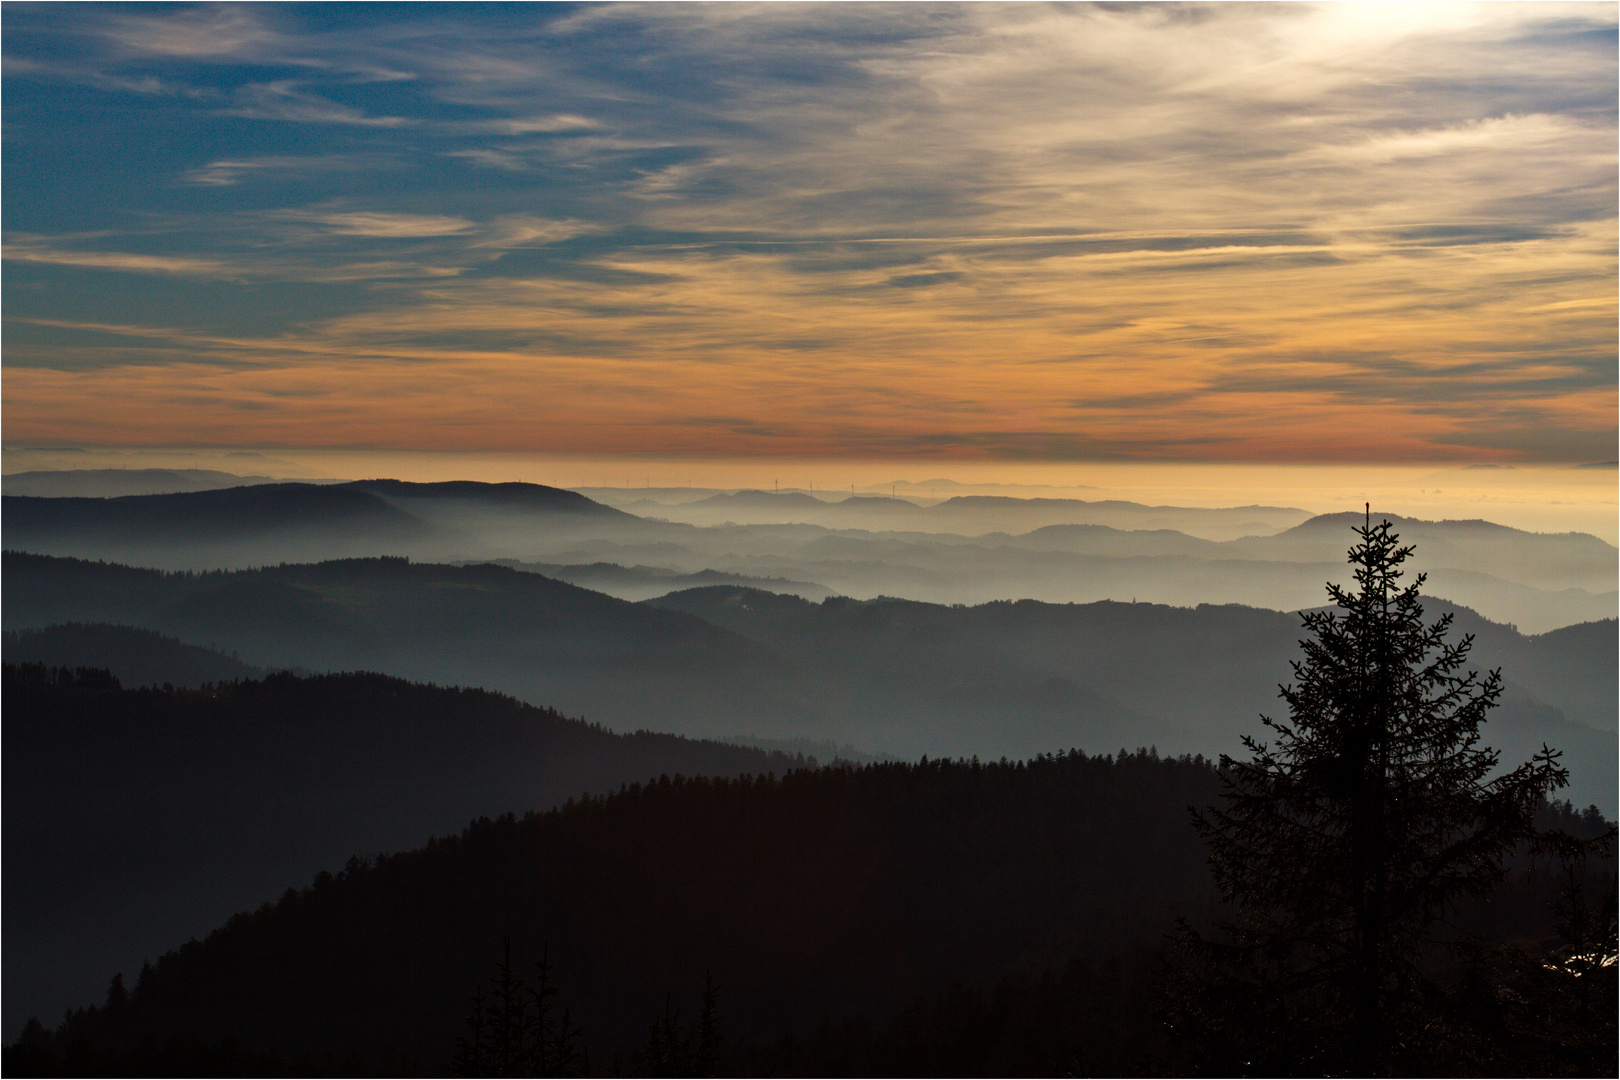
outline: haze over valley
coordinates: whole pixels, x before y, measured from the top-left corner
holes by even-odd
[[[227,568],[385,553],[436,561],[509,561],[638,601],[672,590],[680,576],[712,574],[686,583],[739,583],[802,595],[892,596],[948,604],[1024,598],[1081,603],[1113,598],[1171,604],[1238,603],[1287,611],[1318,604],[1324,580],[1348,585],[1341,541],[1355,514],[1317,515],[1289,507],[1154,507],[1113,500],[957,496],[928,505],[890,496],[817,497],[801,492],[667,493],[661,503],[642,496],[621,509],[541,485],[361,481],[313,486],[277,484],[151,497],[123,496],[106,503],[8,496],[8,542],[19,549],[169,568]],[[1431,592],[1533,633],[1611,616],[1616,607],[1616,548],[1588,534],[1535,534],[1479,521],[1423,522],[1385,513],[1417,547],[1416,571],[1428,573]]]

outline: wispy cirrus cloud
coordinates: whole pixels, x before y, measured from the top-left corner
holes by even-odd
[[[214,259],[158,255],[104,249],[69,248],[27,237],[9,240],[2,253],[5,262],[166,277],[186,277],[217,282],[288,281],[323,282],[378,282],[395,279],[448,277],[463,273],[465,266],[435,264],[425,259],[403,260],[340,261],[319,257],[298,257]],[[360,235],[417,235],[408,233],[356,233]],[[48,326],[51,320],[34,320]]]
[[[302,210],[284,212],[281,216],[288,220],[306,222],[317,225],[336,235],[381,238],[408,238],[454,236],[474,231],[476,226],[465,218],[443,215],[409,214],[371,211],[327,212]]]
[[[222,275],[230,272],[230,264],[217,259],[140,254],[131,252],[70,250],[33,242],[28,238],[11,238],[5,246],[3,253],[5,260],[24,263],[39,263],[79,268],[173,275]]]
[[[271,83],[251,84],[237,88],[228,101],[214,110],[220,115],[250,119],[301,123],[354,125],[366,127],[396,128],[409,126],[416,122],[407,117],[369,114],[361,109],[337,102],[308,91],[296,80],[284,80]]]
[[[50,273],[50,290],[12,287],[8,314],[35,317],[73,288],[86,314],[131,301],[76,275],[122,273],[151,291],[180,276],[224,289],[210,320],[240,304],[245,328],[281,310],[275,336],[310,350],[254,354],[288,386],[409,356],[427,414],[482,416],[478,437],[541,438],[522,415],[554,415],[545,438],[604,453],[633,428],[638,448],[774,453],[884,446],[952,453],[1206,454],[1236,456],[1548,455],[1555,443],[1525,435],[1468,442],[1497,418],[1503,431],[1528,432],[1521,409],[1571,433],[1558,455],[1614,439],[1615,11],[1604,5],[621,5],[572,8],[179,7],[7,11],[8,284]],[[98,158],[94,132],[53,104],[69,85],[90,88],[131,127],[190,133],[153,149]],[[173,363],[204,364],[224,346],[209,336],[166,345]],[[65,145],[99,162],[86,174],[49,164]],[[407,424],[354,413],[354,432],[405,431]],[[341,300],[295,301],[313,281],[341,288]],[[28,365],[50,364],[43,337],[29,343]],[[471,370],[499,384],[487,394],[466,389]],[[689,418],[722,415],[741,423],[708,427]]]
[[[258,179],[280,182],[307,181],[323,174],[361,171],[374,172],[386,170],[397,166],[388,158],[376,155],[339,153],[316,155],[265,155],[213,160],[204,165],[187,170],[180,175],[185,183],[207,187],[227,187]]]

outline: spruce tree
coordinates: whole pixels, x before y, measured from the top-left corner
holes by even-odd
[[[644,1075],[706,1077],[718,1075],[724,1043],[719,1006],[719,991],[711,974],[706,974],[699,1017],[690,1030],[684,1030],[680,1021],[680,1009],[675,1005],[673,992],[667,995],[665,1008],[650,1027],[647,1044],[637,1056],[636,1064]]]
[[[582,1031],[573,1025],[568,1010],[563,1010],[560,1022],[553,1015],[558,990],[553,986],[548,944],[537,962],[538,982],[532,988],[516,975],[512,964],[510,938],[504,940],[491,995],[486,999],[481,986],[475,989],[472,1012],[465,1021],[470,1033],[457,1038],[453,1063],[457,1075],[473,1077],[568,1076],[584,1069],[585,1063],[579,1041]]]
[[[1326,1071],[1370,1075],[1394,1067],[1422,1037],[1421,1002],[1434,999],[1433,959],[1446,948],[1445,918],[1463,902],[1487,894],[1504,878],[1506,857],[1524,844],[1546,845],[1558,839],[1537,833],[1534,820],[1550,792],[1568,782],[1557,752],[1545,748],[1529,762],[1496,776],[1499,755],[1481,744],[1480,727],[1502,694],[1500,670],[1482,676],[1466,667],[1473,636],[1449,642],[1450,614],[1425,624],[1419,593],[1425,575],[1400,585],[1412,546],[1402,547],[1388,520],[1374,526],[1369,515],[1348,558],[1355,567],[1355,590],[1327,586],[1334,607],[1304,614],[1303,659],[1293,664],[1294,683],[1280,689],[1289,713],[1286,723],[1263,717],[1270,741],[1244,737],[1248,760],[1221,759],[1224,805],[1194,816],[1209,846],[1213,878],[1233,913],[1215,942],[1188,931],[1183,938],[1202,959],[1202,1002],[1193,1010],[1206,1035],[1225,1036],[1234,1068]]]

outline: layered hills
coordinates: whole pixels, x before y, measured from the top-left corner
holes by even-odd
[[[13,1033],[30,1012],[50,1018],[98,993],[116,966],[133,973],[142,961],[355,855],[414,848],[431,835],[455,832],[475,817],[546,809],[585,792],[604,792],[664,774],[727,776],[785,771],[806,759],[666,734],[618,733],[490,692],[414,684],[376,675],[272,676],[213,683],[194,689],[124,689],[105,672],[7,664],[4,690],[5,1024]],[[81,648],[152,666],[167,659],[195,672],[201,651],[111,628],[77,628],[7,639],[24,655]]]
[[[187,644],[174,637],[154,631],[103,623],[66,623],[3,633],[4,662],[15,664],[35,663],[53,667],[84,668],[106,671],[124,687],[193,686],[262,677],[265,672],[236,658],[204,647]]]
[[[630,505],[649,514],[642,518],[563,490],[531,484],[413,483],[383,480],[326,485],[289,484],[106,499],[5,497],[6,545],[16,549],[176,569],[225,568],[385,554],[435,561],[499,561],[533,566],[626,599],[642,600],[685,584],[748,584],[805,595],[896,596],[941,604],[1027,598],[1064,602],[1135,599],[1178,605],[1230,602],[1290,611],[1320,603],[1325,579],[1349,584],[1343,558],[1353,514],[1310,518],[1301,511],[1262,507],[1210,510],[1075,500],[962,497],[931,506],[859,495],[833,503],[798,493],[747,492],[718,495],[685,506],[713,505],[748,511],[741,524],[679,522],[655,516],[663,505]],[[1537,633],[1617,614],[1617,551],[1586,534],[1535,534],[1485,523],[1392,519],[1418,550],[1412,568],[1429,573],[1430,592]]]
[[[738,1034],[769,1039],[831,1013],[880,1015],[899,1003],[1146,934],[1203,903],[1202,857],[1183,815],[1214,781],[1205,763],[1169,757],[1232,751],[1278,703],[1302,634],[1298,609],[1323,603],[1323,580],[1344,581],[1350,519],[1260,506],[1214,513],[1068,500],[824,500],[741,492],[707,504],[716,513],[784,516],[729,525],[653,519],[538,484],[261,484],[139,497],[5,499],[4,648],[7,667],[5,747],[6,1025],[88,999],[107,977],[355,855],[402,851],[478,818],[498,818],[412,855],[361,859],[148,969],[125,1013],[79,1017],[114,1041],[187,1032],[320,1062],[363,1029],[363,1049],[438,1069],[468,992],[507,933],[528,956],[549,940],[570,943],[573,1004],[614,1047],[631,1046],[668,991],[696,992],[705,970],[720,972]],[[1508,689],[1482,734],[1510,766],[1549,744],[1565,751],[1575,803],[1617,807],[1615,549],[1591,537],[1538,535],[1478,522],[1395,522],[1429,576],[1425,608],[1474,638],[1474,667],[1503,669]],[[964,759],[963,763],[794,774],[803,761],[748,744]],[[663,781],[547,814],[567,798],[667,776],[764,775],[769,781]],[[364,1018],[343,1013],[342,1001],[369,1001]]]
[[[770,649],[692,615],[644,607],[546,577],[493,565],[453,566],[415,563],[392,557],[284,565],[253,570],[194,574],[10,553],[5,556],[4,625],[17,629],[67,622],[109,622],[160,631],[186,641],[230,651],[261,667],[378,671],[426,681],[493,688],[630,730],[642,727],[706,735],[738,733],[734,718],[760,716],[775,720],[763,734],[802,734],[796,724],[812,714],[803,698],[812,691]]]
[[[1302,633],[1298,614],[1232,605],[1169,606],[1112,602],[1072,605],[1022,601],[959,607],[893,599],[801,598],[737,586],[709,586],[635,604],[507,566],[418,564],[395,557],[198,574],[174,573],[7,552],[3,609],[8,630],[70,622],[106,622],[141,627],[240,654],[242,661],[270,669],[373,670],[419,680],[486,686],[624,730],[645,728],[697,735],[830,740],[880,754],[1021,757],[1076,746],[1092,752],[1147,743],[1172,753],[1236,751],[1240,734],[1258,732],[1258,715],[1275,711]],[[1577,781],[1570,797],[1609,808],[1615,803],[1613,719],[1615,620],[1565,629],[1542,640],[1433,599],[1431,616],[1453,611],[1457,634],[1474,633],[1480,669],[1503,666],[1510,690],[1486,737],[1521,761],[1546,742],[1566,749]]]
[[[613,489],[583,489],[595,496],[641,516],[699,525],[807,523],[828,527],[891,531],[919,531],[973,535],[994,531],[1025,531],[1053,524],[1094,524],[1130,530],[1170,529],[1220,539],[1269,534],[1305,521],[1311,514],[1296,508],[1255,505],[1229,508],[1150,506],[1126,501],[980,495],[955,496],[926,506],[908,498],[858,494],[821,498],[801,492],[770,492],[755,490],[713,493],[693,500],[676,497],[622,499]]]

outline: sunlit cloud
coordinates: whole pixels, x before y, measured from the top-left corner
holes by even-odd
[[[238,89],[232,96],[231,102],[215,110],[221,115],[257,120],[286,121],[299,123],[342,124],[391,128],[411,125],[413,121],[406,117],[369,115],[362,110],[335,102],[304,90],[294,79],[274,83],[251,85]]]
[[[216,5],[151,16],[114,16],[99,27],[100,33],[121,51],[131,54],[210,59],[259,57],[282,42],[282,38],[268,27],[250,5]]]
[[[475,230],[473,223],[463,218],[439,215],[426,215],[373,212],[328,213],[288,212],[288,219],[308,221],[320,225],[334,234],[348,236],[397,238],[408,237],[430,237],[462,234]]]
[[[381,163],[374,159],[359,159],[348,156],[300,156],[269,155],[253,158],[214,160],[203,166],[185,171],[183,177],[186,182],[201,186],[232,186],[254,178],[273,177],[282,179],[302,177],[328,171],[339,171],[380,167]]]
[[[1615,440],[1615,11],[1602,4],[1156,6],[624,5],[552,9],[197,8],[7,13],[7,415],[13,433],[80,423],[79,439],[215,438],[227,429],[268,442],[654,453],[1385,460],[1440,458],[1608,460]],[[66,85],[93,86],[133,119],[199,133],[193,144],[142,157],[115,199],[98,187],[65,216],[51,154],[89,133],[40,123]],[[223,291],[192,327],[165,298],[163,334],[141,341],[92,341],[69,327],[137,325],[133,300],[183,277]],[[122,414],[87,404],[135,394],[163,404]],[[344,290],[301,309],[297,291],[315,282]]]
[[[4,258],[9,261],[25,263],[39,263],[104,270],[175,275],[218,276],[230,273],[229,263],[213,259],[149,255],[125,252],[64,250],[30,244],[12,239],[5,248]]]

